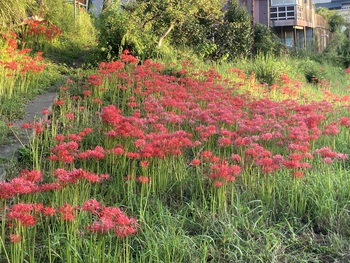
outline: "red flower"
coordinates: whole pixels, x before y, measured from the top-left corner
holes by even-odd
[[[148,184],[150,182],[150,178],[145,176],[139,176],[137,179],[137,181],[141,183]]]
[[[304,176],[302,172],[298,171],[294,171],[293,174],[294,177],[299,178],[303,177]]]
[[[84,211],[90,212],[90,213],[94,214],[98,214],[100,210],[101,206],[97,200],[95,199],[91,199],[86,201],[85,201],[82,207],[80,208]]]
[[[43,115],[49,115],[50,113],[51,112],[47,109],[43,109],[41,113]]]
[[[68,204],[66,203],[58,209],[58,213],[59,211],[61,214],[61,219],[64,221],[68,221],[70,222],[74,220],[74,215],[75,209],[71,206]]]
[[[10,242],[13,243],[17,243],[21,242],[21,236],[17,234],[11,234],[10,237]]]
[[[124,50],[122,54],[121,55],[121,59],[123,62],[132,63],[138,63],[138,59],[135,57],[131,55],[130,54],[129,50]]]
[[[224,184],[220,181],[215,181],[213,184],[213,186],[218,188],[223,186]]]
[[[52,207],[51,207],[45,206],[47,207],[43,207],[42,212],[43,215],[48,216],[53,216],[56,212],[56,210]]]
[[[95,75],[90,75],[88,79],[88,82],[92,85],[101,86],[102,84],[102,77],[99,75],[97,75],[93,74]]]
[[[191,161],[191,165],[196,166],[200,165],[201,161],[198,159],[194,159]]]

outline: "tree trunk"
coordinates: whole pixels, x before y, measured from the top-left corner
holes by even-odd
[[[159,38],[158,43],[157,47],[158,46],[159,48],[162,44],[162,42],[167,35],[172,31],[174,27],[174,23],[171,23],[168,29],[167,28]]]

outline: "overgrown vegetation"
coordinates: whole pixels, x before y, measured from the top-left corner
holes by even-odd
[[[20,27],[10,26],[18,32],[3,32],[0,45],[0,143],[10,135],[10,123],[21,117],[25,101],[65,75],[52,109],[41,112],[47,121],[26,123],[22,128],[35,135],[28,146],[20,148],[17,161],[0,184],[0,262],[349,262],[350,178],[349,148],[350,124],[349,91],[350,69],[344,69],[343,63],[324,63],[327,53],[300,58],[283,51],[270,30],[262,25],[251,27],[247,13],[232,2],[224,16],[216,16],[220,8],[199,0],[187,2],[177,1],[140,1],[138,5],[110,4],[96,20],[81,10],[74,24],[72,5],[59,1],[48,0],[43,4],[23,7],[23,11],[42,17],[45,22],[33,20],[40,30],[29,33],[34,27],[27,22]],[[96,44],[93,24],[96,23],[99,37]],[[8,16],[1,20],[9,24]]]

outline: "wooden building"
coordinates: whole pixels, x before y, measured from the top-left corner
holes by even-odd
[[[239,0],[241,5],[245,6],[251,15],[253,23],[261,23],[273,28],[282,43],[284,43],[287,47],[299,49],[315,44],[318,50],[321,51],[325,48],[329,40],[328,26],[324,18],[315,12],[315,6],[311,0]]]

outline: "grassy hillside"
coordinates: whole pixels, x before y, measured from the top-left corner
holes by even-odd
[[[92,35],[83,28],[75,34],[81,34],[91,41],[79,42],[63,31],[52,39],[41,40],[45,53],[27,49],[21,36],[8,33],[1,39],[0,58],[0,89],[2,137],[4,142],[12,130],[6,124],[21,116],[21,106],[5,102],[29,98],[64,76],[65,80],[57,89],[58,95],[51,110],[42,109],[47,121],[35,120],[22,126],[35,136],[29,145],[20,149],[18,158],[0,186],[0,262],[346,262],[350,260],[349,251],[350,168],[349,153],[350,122],[349,71],[306,58],[263,56],[226,63],[205,63],[192,56],[178,60],[171,56],[161,61],[146,60],[142,61],[125,51],[117,61],[99,61]]]

